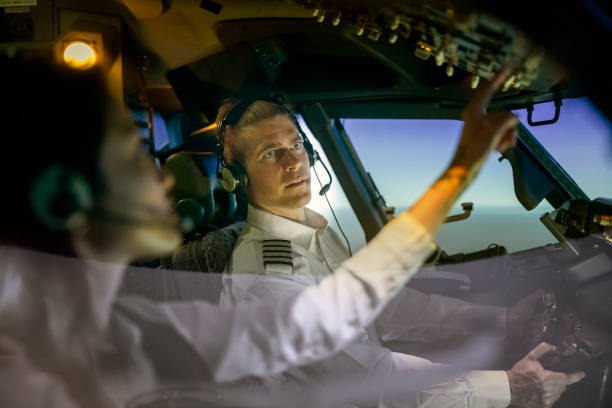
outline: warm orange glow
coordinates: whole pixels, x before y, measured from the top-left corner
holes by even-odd
[[[92,67],[97,62],[97,55],[92,45],[82,41],[73,41],[65,46],[63,56],[65,63],[72,68],[85,69]]]
[[[208,132],[209,131],[215,130],[218,126],[217,122],[212,124],[205,127],[192,132],[190,136],[192,136]]]

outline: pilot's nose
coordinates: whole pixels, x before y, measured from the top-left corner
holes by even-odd
[[[302,166],[302,159],[298,152],[299,151],[294,151],[289,149],[284,153],[285,165],[285,170],[288,172],[293,172],[300,169]]]

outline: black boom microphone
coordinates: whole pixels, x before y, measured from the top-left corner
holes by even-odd
[[[314,149],[313,154],[315,164],[317,160],[321,163],[325,170],[328,176],[329,181],[323,186],[319,192],[319,196],[324,196],[329,190],[331,186],[332,182],[332,177],[330,172],[325,164],[321,159],[319,153],[315,150]],[[317,177],[318,179],[318,174]]]

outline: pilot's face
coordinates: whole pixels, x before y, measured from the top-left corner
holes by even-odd
[[[111,246],[110,251],[123,252],[126,257],[135,259],[143,257],[158,256],[168,253],[176,248],[180,242],[181,236],[177,227],[176,216],[173,211],[167,194],[174,184],[174,179],[167,173],[159,170],[149,155],[145,152],[138,131],[134,126],[127,113],[114,107],[109,116],[107,133],[101,150],[100,167],[104,183],[104,191],[98,203],[101,215],[95,224],[101,241],[101,245]]]
[[[309,160],[300,135],[294,123],[289,117],[280,115],[273,118],[262,120],[244,129],[242,136],[242,146],[243,158],[249,179],[247,190],[247,197],[250,202],[270,212],[283,216],[294,218],[295,211],[303,211],[304,206],[309,202],[311,197]]]

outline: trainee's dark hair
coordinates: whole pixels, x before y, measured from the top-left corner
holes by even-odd
[[[109,99],[102,73],[95,70],[80,71],[39,59],[25,60],[19,56],[11,58],[0,56],[0,142],[3,154],[0,160],[0,171],[3,181],[3,192],[0,234],[0,244],[18,246],[54,253],[74,256],[69,231],[53,229],[39,220],[34,211],[30,198],[32,185],[43,172],[57,163],[67,170],[80,173],[87,181],[96,200],[103,187],[99,167],[99,158],[106,127],[109,104]]]

